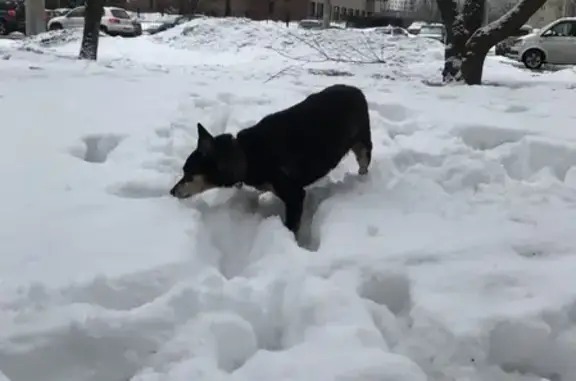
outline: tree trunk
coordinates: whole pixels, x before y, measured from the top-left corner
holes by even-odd
[[[323,0],[323,21],[322,25],[324,29],[326,29],[330,27],[331,15],[331,0]]]
[[[462,62],[461,75],[465,83],[469,85],[477,85],[481,84],[483,69],[483,64],[490,49],[525,24],[529,19],[539,8],[543,6],[546,0],[522,0],[503,16],[496,21],[476,30],[470,37],[466,43],[465,49],[466,53],[465,58]]]
[[[442,73],[444,82],[457,81],[463,81],[469,85],[481,84],[484,62],[489,51],[492,47],[513,33],[528,21],[528,20],[539,8],[543,6],[546,0],[520,0],[514,7],[498,20],[483,27],[485,0],[465,0],[462,12],[458,13],[456,0],[437,0],[438,7],[444,24],[446,28],[446,40],[444,69]]]
[[[85,21],[79,59],[97,60],[98,47],[100,28],[100,24],[103,11],[104,0],[87,0],[85,8]]]
[[[444,68],[442,72],[443,80],[446,82],[454,80],[460,69],[462,58],[464,51],[465,40],[463,40],[459,34],[454,32],[460,30],[461,19],[458,14],[457,3],[455,0],[437,0],[438,8],[446,30],[445,47],[445,60]]]
[[[231,16],[231,0],[225,0],[225,9],[224,16],[227,17]]]
[[[461,77],[467,85],[480,85],[482,80],[483,70],[484,63],[487,55],[487,51],[479,51],[479,52],[470,50],[466,54],[462,62],[461,73]]]

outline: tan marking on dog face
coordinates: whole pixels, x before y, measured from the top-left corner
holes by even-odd
[[[357,164],[358,162],[359,167],[358,174],[363,175],[367,174],[368,170],[369,163],[368,154],[367,156],[368,151],[363,144],[358,143],[353,146],[351,150],[352,150],[356,158]]]
[[[175,193],[176,197],[181,198],[188,198],[195,195],[203,192],[210,189],[215,188],[215,186],[206,182],[204,176],[200,175],[194,176],[192,181],[183,182],[177,185],[175,189]]]

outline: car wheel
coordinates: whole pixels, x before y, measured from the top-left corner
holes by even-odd
[[[59,30],[63,29],[63,26],[61,24],[57,23],[54,23],[50,25],[49,30],[53,31],[54,30]]]
[[[106,26],[102,25],[100,27],[100,31],[105,34],[108,34],[109,36],[108,28]]]
[[[541,68],[544,63],[545,58],[544,54],[541,50],[537,49],[528,49],[522,56],[522,61],[527,68],[532,70],[536,70]]]

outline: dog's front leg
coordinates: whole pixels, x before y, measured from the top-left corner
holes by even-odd
[[[287,181],[280,181],[273,184],[274,192],[285,204],[285,218],[284,225],[297,236],[300,225],[303,212],[303,208],[306,192],[302,187],[296,186]]]

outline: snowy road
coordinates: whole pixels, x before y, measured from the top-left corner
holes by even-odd
[[[443,51],[436,43],[386,41],[385,65],[292,62],[273,52],[282,45],[291,56],[312,57],[315,53],[302,43],[284,41],[270,50],[283,29],[273,24],[196,20],[194,35],[180,27],[154,38],[102,39],[99,64],[73,61],[79,45],[77,34],[55,41],[0,41],[0,170],[5,184],[0,190],[0,376],[12,381],[225,381],[376,381],[507,381],[576,380],[576,292],[574,276],[576,265],[576,109],[573,104],[576,73],[571,69],[536,76],[489,58],[484,87],[433,87],[422,82],[437,79]],[[195,141],[195,126],[199,120],[214,133],[239,131],[268,113],[298,102],[306,95],[338,81],[362,87],[369,99],[375,149],[370,178],[358,179],[354,160],[349,156],[330,176],[310,189],[305,212],[304,237],[298,246],[280,223],[281,203],[269,194],[256,198],[249,190],[215,190],[197,199],[179,203],[166,195]],[[347,34],[320,44],[331,52],[341,50],[351,32]]]

